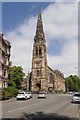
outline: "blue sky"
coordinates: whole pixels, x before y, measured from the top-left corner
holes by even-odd
[[[12,2],[14,3],[10,2],[3,2],[2,5],[2,14],[3,12],[2,17],[3,21],[2,24],[3,22],[2,28],[4,33],[7,29],[8,30],[15,28],[17,24],[21,23],[21,21],[22,23],[27,16],[28,20],[30,16],[34,16],[38,14],[40,8],[41,9],[45,9],[46,7],[47,6],[51,3],[47,2],[43,2],[45,3],[37,2],[39,3],[33,2]]]
[[[40,9],[42,10],[46,9],[46,7],[51,3],[49,2],[42,2],[44,3],[38,2],[12,2],[14,3],[10,2],[3,2],[2,5],[2,14],[3,12],[2,17],[3,22],[2,23],[2,29],[4,34],[6,31],[9,31],[15,28],[16,26],[16,25],[20,24],[25,20],[23,19],[27,18],[27,21],[31,16],[35,16],[39,14],[38,13]],[[48,53],[50,54],[54,54],[54,55],[62,53],[60,51],[62,50],[63,41],[61,40],[62,42],[59,42],[60,40],[58,42],[57,37],[54,41],[54,42],[52,41],[47,50]],[[54,2],[53,4],[55,4]]]
[[[71,74],[77,74],[78,71],[73,68],[78,66],[78,35],[77,37],[78,29],[78,4],[75,2],[70,3],[64,2],[51,2],[53,3],[45,2],[20,2],[15,2],[11,3],[7,2],[3,2],[2,5],[2,29],[6,39],[10,41],[12,47],[11,48],[11,59],[13,63],[13,65],[22,66],[24,70],[25,73],[27,74],[28,71],[31,71],[32,59],[32,54],[34,38],[36,30],[37,18],[37,14],[38,16],[39,9],[41,9],[42,13],[43,26],[44,30],[47,48],[47,56],[48,64],[51,68],[55,69],[59,69],[65,76],[67,76]]]
[[[2,17],[2,21],[3,19],[2,24],[2,29],[4,34],[5,32],[13,29],[17,26],[16,25],[20,24],[25,20],[23,19],[27,18],[27,21],[31,16],[35,16],[39,14],[38,13],[40,9],[43,10],[51,3],[49,2],[42,2],[44,3],[38,2],[12,2],[14,3],[10,2],[9,3],[7,2],[3,2],[2,5],[2,14],[3,12]],[[62,50],[61,48],[63,44],[63,41],[62,43],[58,43],[60,42],[56,39],[53,43],[53,40],[52,42],[48,48],[47,51],[49,54],[55,54],[53,55],[60,54],[61,49]],[[57,48],[56,46],[57,44]],[[53,49],[54,47],[54,51]]]

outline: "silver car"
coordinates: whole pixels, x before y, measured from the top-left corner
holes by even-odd
[[[38,98],[46,98],[46,93],[44,92],[39,92],[38,94]]]
[[[79,102],[80,104],[80,93],[77,93],[73,95],[72,99],[72,103],[74,103]]]

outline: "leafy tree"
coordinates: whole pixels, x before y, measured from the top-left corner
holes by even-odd
[[[25,75],[23,71],[23,68],[20,66],[12,66],[12,64],[9,68],[8,74],[9,80],[9,86],[14,86],[19,89],[20,87],[21,89],[21,84],[23,80],[23,78]]]
[[[73,92],[77,91],[80,91],[80,78],[76,75],[72,76],[74,75],[70,75],[70,76],[65,78],[66,91],[70,90],[68,91],[75,91]]]
[[[6,88],[6,91],[9,92],[11,97],[14,96],[16,96],[18,92],[18,89],[13,86],[8,86],[8,88]]]
[[[7,88],[3,88],[0,92],[0,99],[4,100],[7,99],[11,98],[12,96],[16,96],[17,92],[18,94],[18,89],[22,88],[21,87],[21,84],[23,80],[23,78],[25,75],[23,71],[23,68],[20,66],[12,66],[12,62],[10,62],[10,66],[8,70],[8,76],[9,80],[8,83],[8,87]]]

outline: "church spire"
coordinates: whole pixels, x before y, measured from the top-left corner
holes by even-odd
[[[37,25],[35,39],[34,37],[35,42],[44,41],[45,41],[44,31],[43,30],[43,26],[41,13],[40,11],[38,15]]]

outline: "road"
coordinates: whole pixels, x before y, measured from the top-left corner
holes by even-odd
[[[21,117],[22,119],[23,120],[59,120],[57,119],[62,120],[80,120],[78,112],[80,111],[78,110],[80,107],[78,104],[72,104],[71,101],[71,95],[67,94],[47,94],[46,99],[37,99],[37,95],[34,95],[33,98],[25,101],[25,100],[16,101],[16,99],[9,100],[5,101],[2,102],[2,117],[5,118],[10,118],[10,120],[14,118],[18,118],[20,120]]]

